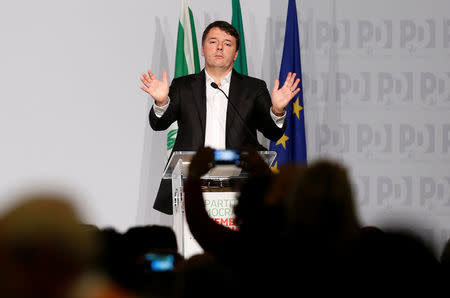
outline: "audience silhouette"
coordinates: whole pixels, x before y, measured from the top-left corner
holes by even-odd
[[[250,148],[242,148],[241,167],[249,176],[240,186],[234,212],[237,229],[233,230],[219,224],[207,214],[203,198],[201,178],[213,167],[213,148],[203,148],[196,153],[191,162],[187,179],[184,186],[186,219],[192,234],[205,252],[185,259],[179,253],[175,233],[171,228],[154,225],[135,226],[122,233],[110,227],[100,229],[94,225],[83,223],[74,207],[70,204],[71,198],[60,193],[34,193],[17,199],[17,204],[5,212],[0,218],[0,296],[13,298],[50,297],[96,298],[119,297],[195,297],[256,296],[337,295],[351,296],[396,294],[407,295],[422,293],[433,295],[443,289],[450,272],[450,238],[446,243],[439,260],[427,242],[412,231],[403,230],[395,226],[388,227],[364,226],[358,217],[357,204],[347,170],[341,163],[328,160],[318,160],[307,165],[287,164],[276,173],[271,170],[257,152]],[[164,265],[160,267],[153,266],[159,262]]]

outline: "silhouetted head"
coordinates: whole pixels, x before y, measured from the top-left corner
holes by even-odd
[[[84,272],[90,268],[97,249],[94,234],[87,231],[86,227],[81,222],[79,215],[69,202],[71,198],[57,193],[32,193],[16,200],[20,201],[0,218],[0,264],[0,279],[4,286],[1,293],[6,297],[61,297],[66,296],[68,290],[79,277]]]
[[[298,175],[294,181],[289,194],[286,200],[286,208],[289,220],[294,232],[299,236],[328,245],[337,246],[342,242],[355,237],[359,229],[359,222],[357,218],[353,193],[346,169],[337,163],[325,160],[321,160],[308,165],[306,169],[302,171],[298,171]]]
[[[445,245],[442,253],[440,258],[441,264],[445,266],[447,269],[448,271],[450,268],[450,239],[448,239]]]

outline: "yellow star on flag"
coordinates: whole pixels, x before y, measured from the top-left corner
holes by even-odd
[[[278,174],[279,172],[278,166],[278,162],[274,162],[276,163],[271,167],[269,168],[271,169],[273,173]]]
[[[287,137],[284,133],[283,136],[277,141],[276,145],[278,145],[282,144],[284,149],[286,150],[286,143],[289,139],[289,137]]]
[[[300,107],[299,101],[299,97],[297,97],[297,99],[293,104],[293,113],[296,114],[297,118],[300,119],[299,116],[300,111],[304,108],[301,105]]]

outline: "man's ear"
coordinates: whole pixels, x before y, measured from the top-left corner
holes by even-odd
[[[235,61],[237,58],[239,52],[237,51],[236,50],[235,56],[233,61]]]
[[[202,44],[201,51],[201,56],[204,56],[204,49]]]

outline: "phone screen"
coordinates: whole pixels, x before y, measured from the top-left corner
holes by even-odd
[[[240,155],[238,150],[215,150],[214,153],[214,160],[216,164],[239,164],[239,161]]]
[[[170,271],[174,269],[174,262],[175,258],[173,254],[150,253],[149,253],[145,254],[145,260],[148,265],[149,266],[147,268],[151,271],[155,272]]]

